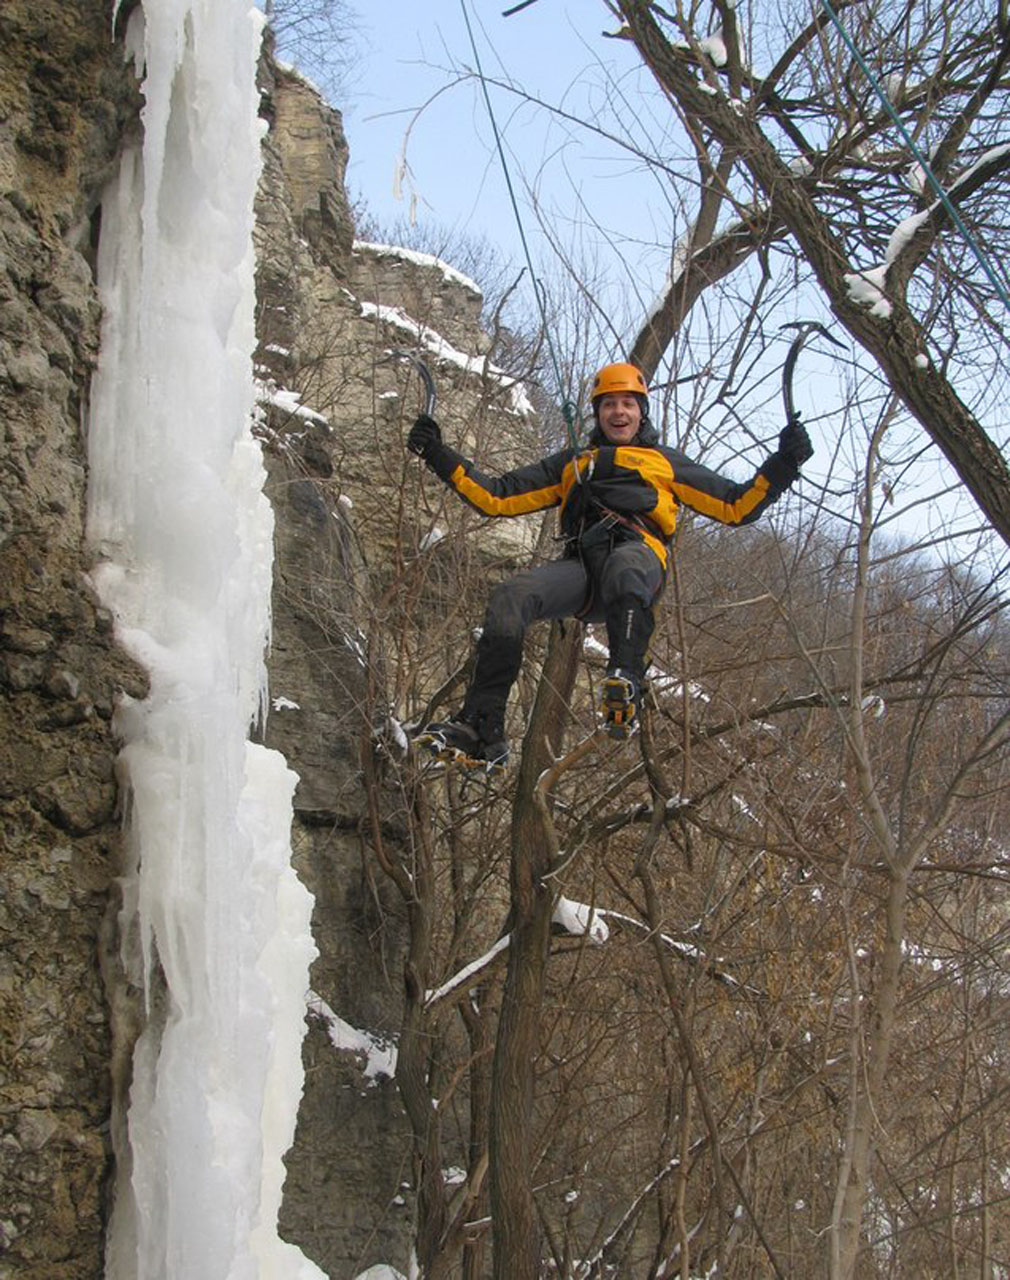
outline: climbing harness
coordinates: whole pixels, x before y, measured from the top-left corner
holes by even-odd
[[[424,412],[430,418],[434,417],[437,400],[437,395],[433,377],[425,361],[414,352],[403,349],[391,349],[385,353],[382,362],[395,359],[407,361],[412,364],[420,377],[425,388],[426,400]]]
[[[815,321],[787,322],[782,329],[794,329],[798,331],[792,341],[783,366],[782,391],[787,421],[797,420],[799,415],[795,408],[793,393],[793,380],[796,363],[801,350],[808,340],[816,333],[823,335],[832,343],[844,350],[846,345],[831,334],[824,325]]]

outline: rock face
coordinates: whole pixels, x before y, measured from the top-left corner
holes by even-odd
[[[112,647],[107,619],[97,612],[88,589],[84,548],[85,456],[81,425],[98,337],[98,317],[90,270],[100,190],[139,108],[136,86],[109,34],[110,10],[99,0],[70,3],[5,3],[0,14],[0,358],[0,420],[3,424],[0,494],[0,808],[0,1276],[48,1280],[101,1275],[112,1035],[100,971],[100,946],[117,863],[118,825],[110,717],[117,688],[143,693],[144,678]]]
[[[348,156],[340,120],[301,79],[266,60],[262,71],[263,113],[270,123],[257,219],[262,434],[277,522],[271,710],[265,733],[300,775],[293,840],[298,871],[316,898],[314,927],[320,954],[311,979],[317,995],[305,1043],[307,1084],[282,1212],[282,1232],[333,1277],[352,1277],[379,1260],[406,1268],[410,1232],[409,1145],[397,1092],[389,1075],[365,1076],[360,1055],[333,1048],[330,1013],[380,1042],[398,1030],[404,923],[363,837],[362,746],[395,715],[420,713],[419,695],[400,675],[403,653],[424,647],[391,584],[408,579],[426,546],[424,594],[443,628],[458,620],[459,577],[482,579],[489,555],[506,564],[527,553],[536,530],[508,526],[482,535],[479,555],[438,547],[451,516],[402,441],[423,398],[411,365],[388,359],[388,348],[439,346],[429,354],[449,415],[439,414],[450,439],[504,465],[527,427],[508,382],[485,368],[479,290],[441,263],[356,243],[342,180]],[[95,605],[87,581],[85,449],[81,434],[100,321],[90,267],[100,232],[100,195],[126,137],[138,127],[140,98],[102,0],[4,0],[0,23],[0,415],[4,430],[0,495],[0,818],[0,1280],[68,1280],[101,1275],[110,1155],[110,1096],[125,1094],[137,1017],[132,993],[118,981],[116,921],[119,824],[111,711],[119,690],[142,697],[145,677],[112,644],[110,622]],[[446,675],[456,659],[432,632],[430,661]],[[385,839],[396,843],[402,833],[394,807],[379,816]]]

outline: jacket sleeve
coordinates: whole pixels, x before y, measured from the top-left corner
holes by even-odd
[[[770,455],[748,483],[737,483],[675,451],[671,451],[674,495],[679,503],[721,523],[743,525],[755,520],[797,479],[798,469],[778,453]]]
[[[561,479],[563,470],[571,455],[569,450],[554,454],[537,462],[519,467],[497,476],[488,476],[477,469],[474,463],[445,444],[427,461],[430,468],[465,501],[483,515],[495,517],[518,516],[559,505],[562,497]]]

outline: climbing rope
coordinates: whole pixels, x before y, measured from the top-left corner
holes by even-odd
[[[577,406],[566,393],[559,362],[548,324],[542,288],[534,269],[521,214],[515,194],[508,165],[465,1],[460,0],[461,7],[499,159],[538,306],[546,344],[562,401],[561,407],[570,446],[575,449],[579,446],[575,424],[577,417]]]
[[[1001,301],[1010,311],[1010,299],[981,248],[966,226],[944,187],[934,174],[927,160],[912,138],[888,97],[842,24],[830,0],[822,0],[823,7],[887,113],[897,128],[906,145],[921,168],[923,173],[951,218],[959,233],[970,248]]]

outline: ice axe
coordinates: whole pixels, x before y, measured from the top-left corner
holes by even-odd
[[[434,418],[437,398],[436,389],[432,375],[427,365],[421,357],[414,352],[403,349],[390,349],[386,354],[385,359],[391,359],[404,360],[412,364],[424,384],[426,395],[426,400],[424,412],[430,418]]]
[[[833,344],[845,350],[845,344],[831,334],[823,324],[814,321],[788,322],[780,327],[784,329],[796,329],[798,332],[791,342],[783,368],[783,379],[782,386],[784,403],[788,422],[798,419],[800,415],[796,412],[793,396],[793,377],[796,363],[801,350],[812,334],[819,333],[825,337]]]

